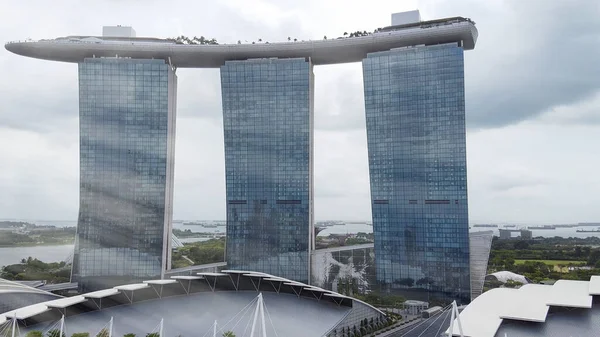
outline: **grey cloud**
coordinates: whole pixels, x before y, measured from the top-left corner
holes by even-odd
[[[467,121],[469,127],[478,128],[497,127],[535,118],[553,106],[573,103],[588,98],[600,87],[600,68],[596,65],[600,52],[600,44],[591,44],[588,37],[600,35],[599,7],[596,2],[584,0],[574,1],[522,1],[512,0],[507,2],[507,11],[498,15],[486,11],[481,3],[466,11],[478,22],[479,36],[478,45],[474,51],[466,53]]]

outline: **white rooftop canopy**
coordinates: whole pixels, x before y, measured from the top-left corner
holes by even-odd
[[[277,277],[267,277],[262,280],[271,281],[286,282],[290,281],[288,279]]]
[[[5,313],[3,315],[9,319],[15,317],[20,320],[26,319],[40,314],[50,310],[43,302],[38,304],[31,305]]]
[[[81,295],[86,298],[90,298],[97,299],[103,298],[115,295],[120,293],[119,290],[118,290],[114,288],[110,288],[112,289],[107,289],[88,293]]]
[[[43,303],[47,306],[51,308],[58,308],[62,309],[73,305],[87,301],[87,300],[84,296],[80,295],[77,296],[69,297],[50,301]]]
[[[523,286],[519,290],[510,293],[510,298],[505,299],[505,301],[499,317],[505,319],[510,319],[535,322],[545,322],[549,308],[546,304],[546,300],[549,298],[553,286],[533,284],[528,284]]]
[[[552,287],[552,292],[547,301],[546,304],[552,306],[556,306],[580,308],[592,308],[592,297],[589,293],[589,281],[558,280]]]
[[[511,293],[519,290],[507,288],[496,288],[486,292],[474,299],[459,315],[461,322],[463,332],[465,336],[474,337],[494,337],[502,321],[499,316],[502,305],[508,298],[512,298]],[[454,336],[458,336],[459,326],[455,318],[453,329]]]
[[[347,296],[336,293],[325,293],[324,296],[339,298],[348,298]]]
[[[177,283],[177,281],[172,279],[161,279],[159,280],[154,280],[144,281],[142,282],[146,284],[157,285],[161,285],[172,284]]]
[[[197,280],[205,278],[201,276],[185,275],[178,275],[176,276],[171,276],[171,279],[178,280]]]
[[[600,295],[600,276],[591,276],[591,278],[589,284],[589,295]]]
[[[222,273],[240,274],[254,273],[250,271],[237,270],[221,270]]]
[[[227,276],[229,275],[224,273],[208,272],[199,272],[201,273],[197,273],[197,275],[206,276],[218,277],[221,276]]]
[[[131,284],[114,287],[114,289],[126,291],[133,291],[143,289],[149,287],[149,285],[145,283],[140,283],[136,284]]]

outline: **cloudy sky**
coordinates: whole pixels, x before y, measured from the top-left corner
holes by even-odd
[[[420,8],[423,20],[463,15],[477,22],[479,39],[475,50],[466,53],[467,141],[470,213],[471,222],[495,221],[538,223],[600,221],[600,19],[600,2],[588,0],[424,0],[420,1],[268,0],[179,1],[129,0],[5,0],[0,11],[0,41],[50,38],[69,35],[100,35],[102,25],[132,25],[140,36],[172,37],[180,35],[214,37],[221,43],[241,41],[284,41],[289,37],[307,40],[341,36],[344,31],[371,30],[390,24],[390,13]],[[76,220],[78,211],[78,93],[76,65],[20,57],[2,49],[0,53],[0,96],[0,218]],[[331,219],[370,220],[367,153],[361,65],[357,64],[316,67],[315,142],[315,211],[317,220]],[[179,69],[178,116],[175,182],[175,219],[225,219],[224,157],[219,72],[213,69]]]

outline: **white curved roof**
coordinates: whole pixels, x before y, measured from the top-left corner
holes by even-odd
[[[490,274],[498,279],[498,281],[505,283],[510,280],[522,283],[523,284],[527,284],[529,283],[526,278],[525,276],[508,271],[499,271],[494,273]]]
[[[0,278],[0,293],[35,293],[51,295],[58,297],[56,298],[62,297],[55,294],[42,290],[35,288],[16,282],[3,279]]]
[[[183,296],[176,295],[162,298],[160,308],[172,314],[183,322],[177,321],[177,325],[195,324],[197,329],[198,322],[203,321],[202,325],[211,326],[205,322],[213,323],[215,315],[222,318],[234,313],[234,309],[238,310],[241,303],[247,306],[247,302],[257,296],[255,291],[242,290],[244,291],[203,291]],[[314,331],[333,328],[353,310],[347,306],[340,306],[339,301],[320,303],[311,299],[302,299],[291,306],[285,301],[296,300],[300,297],[290,293],[277,292],[273,291],[266,291],[264,295],[272,310],[271,315],[278,312],[280,323],[275,322],[280,328],[290,330],[291,322],[298,322],[298,317],[302,317],[302,322],[319,323],[312,327]],[[113,307],[91,312],[85,315],[73,315],[68,318],[70,325],[82,329],[100,330],[94,325],[105,324],[108,318],[114,316],[116,325],[127,326],[127,330],[144,331],[155,317],[148,313],[155,313],[157,309],[155,301],[142,301],[132,306],[126,305]],[[175,276],[168,280],[147,280],[142,283],[118,286],[113,288],[63,299],[44,302],[14,310],[0,315],[0,323],[15,317],[20,320],[33,317],[55,308],[63,309],[84,302],[89,298],[101,298],[118,294],[120,290],[138,290],[147,287],[151,284],[169,284],[176,280],[187,280],[187,278]],[[296,285],[303,285],[306,289],[322,292],[324,296],[351,300],[367,306],[379,315],[384,313],[370,305],[356,299],[316,287],[267,274],[249,272],[250,275],[242,275],[242,277],[260,277],[264,279],[282,279],[284,283],[290,283]],[[194,301],[202,301],[204,306],[212,309],[205,312],[198,312],[190,309],[198,307]],[[217,276],[240,275],[236,270],[225,273],[210,273]],[[292,336],[306,336],[305,331],[291,328],[298,333]],[[198,276],[191,276],[191,279],[203,279]],[[222,282],[227,282],[230,278],[222,278]],[[357,310],[361,311],[365,309],[361,306]],[[172,330],[175,326],[166,326]],[[174,322],[170,320],[164,323]]]
[[[518,321],[545,323],[548,317],[548,309],[553,306],[558,307],[592,309],[593,288],[589,286],[593,283],[586,281],[560,280],[553,285],[526,284],[518,289],[502,288],[491,289],[473,300],[459,315],[464,335],[472,337],[494,337],[504,319]],[[457,320],[454,320],[454,336],[459,336]],[[598,277],[593,277],[595,283],[599,281]]]
[[[91,57],[125,57],[147,59],[153,58],[167,60],[177,67],[200,68],[212,68],[219,67],[229,60],[245,60],[255,58],[311,58],[314,65],[356,62],[360,62],[369,53],[409,46],[461,42],[466,50],[474,49],[478,33],[473,22],[463,18],[450,18],[423,22],[394,30],[383,31],[360,37],[325,40],[275,43],[209,45],[190,45],[176,44],[171,41],[155,39],[151,42],[143,38],[114,39],[98,37],[73,37],[51,40],[10,42],[5,45],[6,49],[19,55],[48,60],[76,63]]]

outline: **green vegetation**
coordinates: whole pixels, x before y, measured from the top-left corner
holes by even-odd
[[[222,336],[225,337],[236,337],[236,335],[231,331],[227,331],[225,332],[224,332]]]
[[[71,337],[89,337],[90,334],[87,332],[82,332],[78,333],[73,333]]]
[[[41,227],[30,224],[23,223],[18,226],[8,227],[4,226],[4,228],[11,228],[11,230],[4,230],[0,231],[0,247],[28,246],[43,245],[56,245],[73,244],[75,239],[76,231],[75,227],[58,228],[54,227]]]
[[[32,330],[34,331],[29,331],[26,335],[26,337],[43,337],[43,332],[38,330]],[[81,337],[83,337],[82,335]]]
[[[223,262],[225,255],[225,238],[219,238],[201,242],[187,243],[182,247],[177,249],[177,251],[173,252],[172,259],[172,268],[180,268],[194,265],[198,265],[212,263]]]
[[[132,333],[128,333],[123,336],[124,337],[136,337],[136,334]]]
[[[500,240],[494,236],[488,267],[488,274],[496,271],[505,270],[521,274],[537,283],[546,280],[568,279],[575,280],[589,280],[590,276],[600,274],[600,238],[594,237],[582,238],[538,238],[530,240]],[[494,282],[486,282],[486,289],[500,286]],[[514,284],[504,286],[519,286]]]
[[[58,329],[51,329],[53,330],[49,330],[46,335],[48,337],[66,337],[65,332],[63,331],[61,336],[61,331]]]
[[[37,259],[30,257],[26,259],[22,259],[21,263],[5,266],[0,271],[0,277],[9,280],[46,280],[47,283],[58,283],[69,282],[71,270],[70,265],[66,265],[66,262],[52,263],[45,263]]]
[[[541,262],[546,264],[555,266],[556,265],[565,265],[569,264],[578,265],[585,265],[586,263],[585,261],[567,260],[527,260],[515,259],[514,261],[515,265],[519,265],[523,264],[528,261],[531,262]]]
[[[199,37],[195,36],[191,38],[182,35],[175,38],[171,38],[167,39],[167,40],[175,42],[177,44],[201,45],[218,45],[218,41],[214,38],[208,39],[203,36]]]

